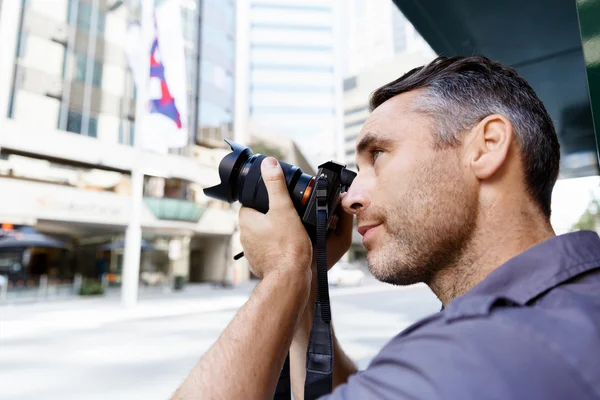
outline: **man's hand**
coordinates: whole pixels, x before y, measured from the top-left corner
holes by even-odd
[[[240,228],[240,239],[244,250],[244,254],[248,261],[252,272],[261,279],[274,271],[298,273],[309,273],[312,257],[312,247],[310,239],[291,200],[282,170],[275,158],[266,157],[261,164],[261,173],[269,196],[269,210],[265,215],[251,208],[242,207],[239,214]]]

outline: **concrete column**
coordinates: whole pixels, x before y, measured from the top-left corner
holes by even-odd
[[[141,226],[141,209],[143,205],[143,183],[144,175],[141,169],[141,156],[143,136],[143,120],[147,104],[146,81],[137,86],[134,155],[134,159],[131,172],[132,188],[131,208],[129,220],[125,236],[124,263],[122,278],[121,295],[122,304],[126,307],[132,307],[137,304],[139,283],[140,257],[142,235]],[[149,29],[148,25],[152,19],[153,4],[152,0],[141,0],[142,29],[145,33]],[[145,62],[142,76],[149,77],[149,62]]]
[[[169,245],[170,273],[173,276],[183,276],[188,277],[190,268],[190,248],[191,236],[172,239]]]

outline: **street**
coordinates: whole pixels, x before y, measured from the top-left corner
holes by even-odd
[[[253,288],[247,285],[234,289],[208,289],[143,300],[135,310],[122,310],[116,301],[111,302],[107,299],[81,300],[67,304],[37,304],[0,307],[2,326],[0,330],[1,349],[0,354],[0,399],[38,400],[123,399],[164,399],[168,398],[222,331]],[[419,318],[439,310],[440,303],[425,286],[418,285],[405,288],[396,288],[370,279],[360,287],[331,288],[334,327],[344,350],[355,360],[360,368],[365,368],[370,360],[389,339]]]

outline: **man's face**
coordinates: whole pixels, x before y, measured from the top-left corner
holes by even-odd
[[[433,131],[431,118],[412,111],[412,105],[419,92],[408,92],[392,98],[374,110],[362,128],[357,147],[357,161],[359,172],[342,203],[346,210],[357,215],[358,229],[363,236],[363,243],[368,252],[367,259],[370,270],[379,280],[395,284],[404,285],[420,282],[428,283],[439,270],[453,262],[461,253],[474,230],[477,213],[478,194],[474,180],[463,162],[461,146],[434,147],[437,132]]]

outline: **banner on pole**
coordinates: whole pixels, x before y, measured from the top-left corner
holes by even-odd
[[[142,119],[142,125],[135,132],[139,132],[142,149],[164,153],[170,148],[179,148],[188,145],[186,67],[181,18],[181,7],[178,0],[167,0],[158,7],[142,15],[141,26],[133,25],[129,27],[126,50],[136,88],[144,84],[146,99],[138,99],[145,102],[145,114]]]

